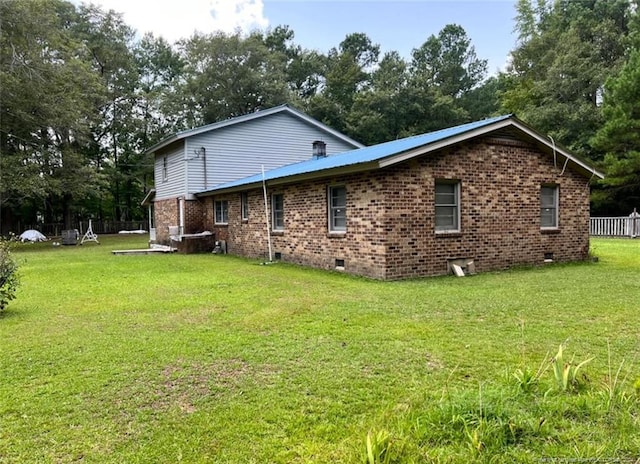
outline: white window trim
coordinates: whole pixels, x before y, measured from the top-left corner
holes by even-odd
[[[228,200],[215,200],[214,203],[214,224],[219,225],[228,225],[229,209],[229,205]],[[226,221],[224,221],[224,208],[221,212],[222,217],[223,221],[218,221],[218,211],[217,206],[219,202],[222,205],[226,204]]]
[[[163,181],[167,181],[168,179],[168,159],[166,155],[162,157],[162,179]]]
[[[548,226],[543,226],[541,222],[541,230],[557,230],[559,227],[559,186],[554,184],[542,184],[540,190],[540,220],[542,223],[542,208],[543,210],[542,201],[542,189],[545,188],[553,189],[554,195],[554,225]]]
[[[329,232],[335,234],[342,234],[346,233],[347,228],[346,223],[346,197],[347,193],[346,190],[346,186],[342,185],[334,185],[328,187],[327,193],[328,227]],[[343,208],[345,212],[345,224],[343,228],[334,228],[334,211],[335,209],[332,202],[333,198],[333,190],[339,188],[343,189],[345,193],[345,205]]]
[[[459,180],[437,179],[434,184],[434,226],[436,234],[452,234],[461,232],[461,183]],[[455,189],[455,205],[440,205],[443,206],[454,206],[456,209],[456,228],[440,228],[435,224],[436,218],[435,210],[439,205],[435,202],[437,184],[445,184],[454,185]]]
[[[249,219],[249,212],[248,197],[248,193],[243,191],[240,195],[241,205],[241,220],[246,221]]]
[[[285,230],[284,223],[284,193],[274,193],[271,197],[271,213],[272,231],[277,232],[281,232]],[[282,198],[282,226],[276,226],[276,213],[275,204],[277,195]]]

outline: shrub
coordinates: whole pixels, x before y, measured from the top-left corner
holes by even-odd
[[[18,266],[12,255],[10,250],[11,242],[7,240],[0,238],[0,312],[4,309],[9,302],[15,298],[16,290],[19,284],[19,281],[17,273]]]

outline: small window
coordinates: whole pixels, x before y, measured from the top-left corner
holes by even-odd
[[[558,228],[558,186],[553,185],[551,186],[542,186],[540,193],[540,205],[541,209],[540,216],[540,220],[541,228]]]
[[[328,196],[329,202],[329,232],[342,232],[346,231],[346,188],[343,186],[335,186],[333,187],[329,187],[329,192]]]
[[[436,232],[458,232],[460,229],[460,183],[453,181],[436,181],[435,188],[435,228]]]
[[[241,219],[245,221],[248,220],[249,216],[248,193],[244,192],[242,193],[241,194]]]
[[[162,177],[163,181],[166,181],[168,178],[168,163],[167,156],[164,156],[162,160],[163,165],[162,166]]]
[[[215,213],[215,224],[228,224],[228,200],[217,200],[214,205]]]
[[[272,197],[272,230],[277,231],[284,230],[284,207],[283,194],[274,194]]]

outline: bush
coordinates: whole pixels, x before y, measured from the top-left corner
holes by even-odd
[[[0,238],[0,312],[4,309],[9,302],[15,298],[16,290],[19,284],[19,281],[17,273],[18,267],[10,251],[11,242],[7,240]]]

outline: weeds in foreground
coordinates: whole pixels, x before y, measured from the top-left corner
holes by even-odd
[[[366,440],[366,450],[367,458],[366,460],[367,464],[387,464],[391,463],[391,438],[389,433],[383,429],[377,432],[370,431],[367,435]]]
[[[629,391],[640,391],[640,381],[628,386],[629,371],[623,375],[624,359],[615,370],[609,353],[609,375],[603,383],[590,383],[583,369],[593,357],[576,364],[565,359],[563,345],[550,361],[547,353],[543,362],[535,369],[524,366],[505,378],[508,384],[494,383],[482,384],[475,393],[465,389],[456,391],[455,386],[434,403],[426,403],[404,419],[406,437],[400,432],[393,434],[406,443],[418,443],[419,452],[427,461],[444,462],[480,461],[511,462],[550,456],[559,459],[627,459],[637,454],[637,444],[634,440],[640,426],[636,411],[640,405],[640,396]],[[389,448],[389,432],[367,436],[368,463],[383,463]],[[575,436],[592,433],[595,428],[608,438],[599,446],[563,446],[562,443],[575,443]],[[554,374],[550,377],[544,375],[550,366]],[[514,378],[518,387],[515,391],[508,385],[513,385]]]
[[[560,390],[565,392],[570,390],[574,390],[581,386],[586,380],[586,376],[579,377],[578,374],[580,372],[581,368],[594,359],[593,357],[587,359],[577,364],[574,364],[573,358],[568,362],[564,360],[563,346],[561,343],[556,355],[551,362],[557,385]]]

